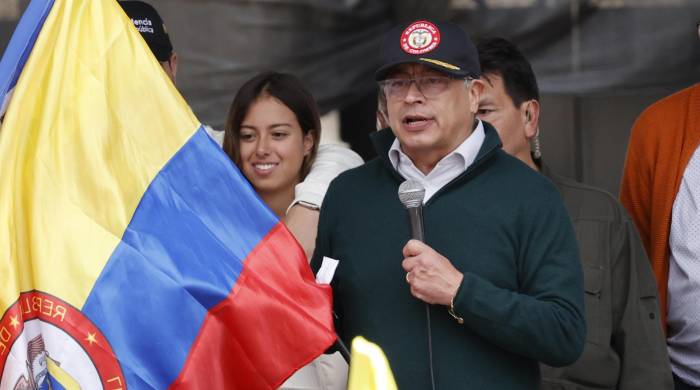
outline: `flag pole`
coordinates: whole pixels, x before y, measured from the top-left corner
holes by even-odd
[[[336,332],[336,338],[337,336],[336,343],[338,347],[338,350],[349,365],[350,361],[350,353],[347,347],[341,339]]]

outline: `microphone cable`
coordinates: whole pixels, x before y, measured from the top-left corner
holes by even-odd
[[[428,356],[430,372],[430,375],[432,390],[436,390],[435,380],[434,375],[433,356],[432,341],[431,322],[430,309],[430,305],[427,303],[425,303],[426,311],[427,328],[428,344]]]

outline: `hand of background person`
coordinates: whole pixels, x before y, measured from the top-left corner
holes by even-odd
[[[403,248],[404,259],[401,265],[407,273],[406,280],[410,286],[411,295],[430,304],[439,304],[449,306],[459,287],[463,278],[463,274],[453,266],[449,260],[421,241],[411,239]]]

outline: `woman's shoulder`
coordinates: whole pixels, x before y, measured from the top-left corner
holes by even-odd
[[[336,144],[320,144],[318,150],[316,161],[324,163],[330,162],[344,165],[349,168],[347,169],[356,167],[360,165],[364,162],[360,155],[344,145]]]

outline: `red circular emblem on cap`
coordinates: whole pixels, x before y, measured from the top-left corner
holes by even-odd
[[[433,51],[440,44],[440,32],[434,24],[428,21],[418,21],[413,23],[405,29],[401,35],[401,47],[407,54],[417,55],[427,53]]]

